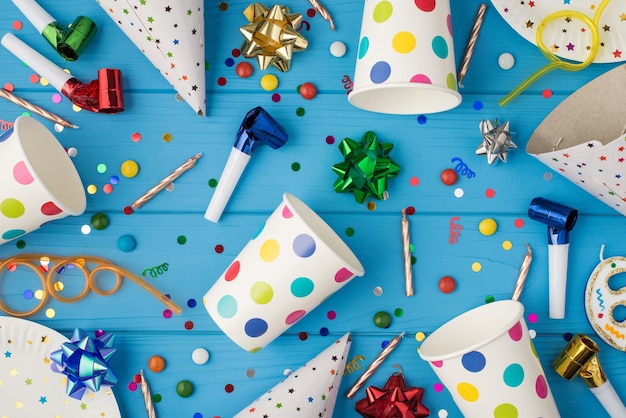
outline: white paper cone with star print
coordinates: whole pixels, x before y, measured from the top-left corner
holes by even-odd
[[[529,417],[560,418],[559,413],[523,317],[524,308],[521,303],[511,300],[501,300],[474,308],[452,319],[437,329],[425,339],[419,350],[420,358],[426,360],[450,393],[465,418],[503,417]]]
[[[626,216],[626,96],[623,88],[626,84],[626,65],[621,65],[603,74],[582,87],[557,106],[541,123],[532,134],[526,148],[527,152],[607,205]]]
[[[458,92],[449,0],[365,0],[356,64],[353,89],[348,96],[349,102],[356,107],[370,111],[389,114],[425,114],[446,111],[461,104],[461,96]]]
[[[332,229],[308,206],[291,194],[285,193],[282,202],[205,295],[203,301],[208,313],[225,334],[247,351],[255,352],[267,345],[356,276],[362,276],[364,272],[362,265],[350,249]]]
[[[96,0],[109,16],[167,80],[178,93],[198,115],[205,116],[206,112],[205,49],[204,42],[204,0],[179,0],[168,3],[151,0]]]
[[[332,418],[335,405],[351,343],[351,338],[348,332],[341,338],[333,342],[330,346],[290,375],[285,379],[238,413],[234,418],[261,418],[265,417],[274,418],[313,417]]]
[[[0,245],[40,228],[43,224],[72,215],[76,216],[82,214],[86,207],[86,197],[80,177],[65,149],[45,126],[32,117],[19,116],[12,127],[0,136]]]

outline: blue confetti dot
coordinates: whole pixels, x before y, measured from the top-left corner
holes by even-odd
[[[114,175],[110,177],[109,182],[113,185],[117,185],[119,182],[119,177],[116,175]]]
[[[23,293],[24,298],[28,300],[33,298],[34,294],[32,290],[25,290]]]
[[[422,125],[426,123],[427,121],[427,116],[423,115],[419,115],[417,118],[417,120],[418,124],[422,124]]]
[[[324,327],[320,329],[320,335],[322,336],[326,336],[330,333],[329,332],[328,328]]]
[[[203,418],[203,415],[201,413],[197,412],[195,414],[194,412],[193,418]]]
[[[480,101],[475,101],[473,104],[474,111],[475,110],[481,110],[483,107],[483,103]]]
[[[134,237],[130,235],[122,235],[118,240],[118,248],[122,251],[124,252],[128,252],[133,251],[136,247],[136,241]]]
[[[234,59],[232,58],[227,58],[225,61],[225,65],[228,67],[232,67],[234,64]]]
[[[195,299],[189,299],[187,302],[188,307],[193,308],[197,306],[197,303]]]

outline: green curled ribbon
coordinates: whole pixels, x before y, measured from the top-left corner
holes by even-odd
[[[385,143],[379,142],[374,132],[368,131],[363,136],[359,143],[350,138],[344,138],[339,145],[339,149],[344,157],[345,161],[335,164],[332,169],[339,177],[334,184],[334,190],[339,193],[344,192],[352,192],[358,203],[363,203],[369,196],[373,196],[380,200],[386,199],[387,183],[389,179],[397,176],[401,167],[388,157],[394,146],[392,143]]]

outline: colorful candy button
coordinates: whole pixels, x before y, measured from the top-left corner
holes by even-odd
[[[494,234],[496,232],[497,228],[497,224],[495,220],[491,218],[484,218],[479,224],[479,232],[484,235],[486,236],[490,236]]]
[[[278,79],[275,75],[271,74],[266,74],[261,78],[260,83],[261,86],[264,90],[269,91],[275,90],[278,86]]]
[[[382,311],[378,311],[374,316],[374,323],[377,327],[382,328],[387,328],[390,326],[391,322],[391,316],[389,313]]]
[[[95,214],[91,217],[91,224],[94,229],[99,230],[103,230],[107,228],[109,224],[109,220],[107,216],[103,213],[100,212]]]
[[[152,371],[156,373],[163,371],[166,365],[165,360],[162,356],[157,355],[153,355],[148,361],[148,368]]]
[[[176,389],[177,394],[182,397],[185,398],[190,397],[193,392],[194,388],[191,382],[187,380],[182,380],[177,384]]]
[[[120,169],[121,173],[124,177],[129,178],[135,177],[138,173],[139,169],[139,167],[136,161],[132,160],[125,160],[121,165]]]
[[[204,364],[208,362],[210,356],[208,351],[204,348],[200,347],[195,349],[194,349],[192,353],[192,361],[196,364],[200,365]]]

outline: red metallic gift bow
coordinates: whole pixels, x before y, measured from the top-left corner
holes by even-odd
[[[382,389],[372,386],[366,388],[366,397],[357,402],[355,408],[360,415],[367,418],[421,418],[429,416],[429,410],[421,402],[424,392],[424,388],[411,387],[407,388],[402,373],[396,372],[390,376]]]

